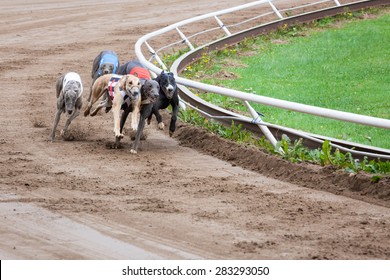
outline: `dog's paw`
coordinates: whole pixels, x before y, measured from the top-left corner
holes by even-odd
[[[119,140],[123,138],[124,136],[124,134],[120,133],[115,133],[115,135],[116,139],[120,139]]]
[[[63,128],[60,133],[61,136],[64,137],[66,132]]]
[[[163,122],[162,122],[158,124],[158,128],[161,130],[163,130],[165,126]]]
[[[133,149],[132,150],[131,148],[130,153],[135,154],[137,154],[137,151]]]
[[[130,139],[134,141],[136,137],[136,131],[132,130],[130,130],[129,135]]]
[[[174,133],[173,131],[169,131],[169,136],[172,137]]]
[[[146,140],[147,138],[148,137],[146,132],[143,132],[141,135],[140,140]]]

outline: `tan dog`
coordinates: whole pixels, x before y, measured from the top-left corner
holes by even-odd
[[[121,75],[107,74],[96,79],[92,87],[92,94],[91,99],[84,112],[84,116],[95,116],[101,108],[106,107],[106,113],[112,108],[114,117],[114,132],[116,138],[123,138],[123,135],[120,131],[120,113],[121,109],[124,110],[129,107],[132,107],[136,116],[139,112],[139,108],[141,104],[141,97],[140,92],[141,84],[139,78],[130,74],[122,76]],[[104,94],[104,97],[100,103],[90,115],[90,112],[93,104],[100,99]],[[137,130],[135,126],[134,130]]]

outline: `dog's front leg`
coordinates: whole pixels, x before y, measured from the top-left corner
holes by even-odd
[[[60,119],[62,112],[61,108],[60,110],[56,110],[58,111],[56,112],[54,121],[52,131],[49,137],[49,140],[52,141],[54,140],[56,129]]]
[[[61,130],[61,136],[63,137],[68,129],[69,126],[72,121],[80,114],[80,110],[76,109],[73,113],[74,114],[70,115],[65,124],[64,129]]]
[[[118,104],[119,103],[115,99],[120,99],[116,97],[114,99],[113,105],[112,112],[113,110],[114,122],[114,133],[116,138],[123,138],[123,135],[120,131],[120,111],[121,107],[120,104],[122,103]]]
[[[139,122],[138,124],[136,136],[132,146],[132,148],[130,152],[133,154],[136,154],[138,150],[139,143],[144,129],[145,123],[146,118],[151,115],[153,105],[151,104],[147,104],[149,105],[144,105],[141,109],[140,113]]]
[[[155,114],[158,125],[158,128],[161,130],[163,130],[165,126],[163,122],[162,121],[162,117],[159,112],[159,110],[155,110],[154,113]]]
[[[170,124],[169,131],[169,135],[171,138],[176,128],[177,115],[178,115],[179,110],[179,106],[178,102],[174,102],[173,104],[172,102],[172,114]]]
[[[133,111],[130,115],[131,121],[131,128],[133,131],[137,131],[138,126],[140,118],[139,117],[139,108],[140,107],[136,106]]]

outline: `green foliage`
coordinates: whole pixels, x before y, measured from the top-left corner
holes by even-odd
[[[296,140],[292,145],[288,136],[284,135],[282,135],[282,140],[277,143],[275,150],[276,153],[280,153],[284,159],[288,160],[292,162],[298,162],[309,161],[311,157],[310,158],[310,154],[309,150],[302,145],[302,139]]]
[[[388,74],[390,70],[389,65],[382,57],[390,57],[389,49],[385,47],[390,39],[389,33],[382,33],[388,27],[390,16],[384,16],[381,20],[366,21],[361,25],[352,25],[339,33],[340,25],[335,27],[335,23],[346,20],[351,23],[355,18],[365,18],[368,13],[379,13],[381,10],[364,10],[352,13],[348,11],[336,17],[321,19],[308,25],[282,26],[275,32],[255,38],[248,38],[233,47],[229,47],[210,53],[204,53],[200,59],[187,67],[184,76],[245,91],[297,102],[386,118],[390,118],[388,92],[390,82]],[[183,121],[200,126],[225,138],[261,147],[271,153],[280,154],[283,158],[292,162],[311,162],[324,166],[331,165],[349,172],[363,171],[375,174],[390,174],[390,161],[354,159],[351,153],[344,153],[337,149],[332,149],[330,141],[324,141],[321,149],[309,150],[303,146],[302,139],[292,142],[284,135],[275,148],[263,137],[259,139],[232,122],[230,127],[225,127],[217,122],[203,118],[194,109],[180,112],[180,117]],[[389,131],[340,122],[255,104],[255,109],[265,114],[267,121],[337,138],[389,148]],[[246,108],[242,103],[227,97],[209,93],[199,94],[206,101],[231,110],[245,112]],[[223,79],[213,76],[222,70],[229,70],[244,78]],[[259,55],[237,59],[236,55],[245,51],[255,51]],[[381,179],[381,175],[374,175],[371,181],[376,182]],[[333,39],[339,39],[342,44],[335,47]],[[351,70],[356,80],[347,78]],[[225,67],[235,61],[238,66]],[[374,74],[372,80],[368,79],[372,69]],[[242,68],[238,65],[251,65]],[[329,53],[330,48],[337,50]],[[337,76],[328,77],[329,73]],[[303,73],[295,72],[304,69]],[[345,57],[337,57],[340,53]],[[312,73],[314,78],[308,79]],[[368,44],[363,46],[358,43]],[[347,58],[353,57],[354,61]]]
[[[319,158],[320,164],[324,166],[333,164],[332,160],[331,151],[332,148],[330,144],[330,141],[326,140],[325,140],[322,145],[322,148],[319,153]]]
[[[249,38],[241,42],[237,46],[218,51],[206,56],[207,61],[202,57],[199,63],[191,64],[185,73],[186,77],[198,79],[204,82],[289,101],[382,118],[390,118],[390,101],[388,94],[390,87],[389,64],[386,58],[390,57],[390,49],[385,47],[390,44],[390,34],[387,30],[390,23],[390,16],[384,10],[371,10],[352,12],[346,11],[340,16],[319,20],[307,25],[289,26],[285,24],[270,34],[254,38]],[[258,104],[253,104],[254,109],[261,112],[266,116],[264,121],[348,141],[390,149],[390,130],[363,126],[314,116]],[[224,108],[242,112],[246,111],[245,106],[227,97],[208,93],[201,96],[210,102]],[[381,17],[373,19],[367,14],[383,12]],[[250,49],[252,56],[234,56]],[[370,20],[356,22],[357,18],[370,18]],[[227,78],[220,74],[225,71],[232,76]],[[347,21],[347,24],[338,24],[342,21]]]
[[[193,109],[188,109],[179,111],[179,118],[184,122],[199,126],[224,138],[232,140],[242,144],[249,144],[260,148],[271,153],[278,154],[288,161],[296,163],[303,162],[310,162],[324,166],[331,165],[351,173],[356,173],[362,171],[374,174],[390,174],[390,161],[372,160],[365,158],[361,161],[358,159],[354,159],[351,153],[343,153],[338,149],[333,149],[330,141],[325,140],[320,149],[310,150],[303,145],[303,139],[296,140],[293,144],[287,135],[283,135],[281,140],[277,144],[275,149],[265,137],[257,138],[251,133],[243,129],[241,125],[236,125],[233,120],[230,127],[224,126],[217,122],[203,117]],[[381,176],[377,175],[372,177],[373,182],[380,180]]]
[[[228,139],[235,141],[239,143],[248,143],[255,144],[256,140],[252,137],[251,133],[243,129],[241,124],[237,125],[232,120],[230,127],[224,126],[214,120],[210,120],[201,116],[195,110],[189,109],[187,110],[182,110],[179,112],[179,116],[182,121],[202,127],[213,133],[217,134],[222,137]]]
[[[355,159],[350,152],[343,153],[337,148],[333,153],[332,149],[331,142],[327,140],[324,141],[321,149],[314,150],[310,151],[302,145],[302,138],[292,144],[288,136],[283,135],[282,140],[278,142],[275,151],[280,154],[283,158],[292,162],[310,162],[319,164],[323,166],[331,165],[351,173],[356,173],[360,171],[376,174],[390,174],[390,161],[372,160],[369,161],[366,157],[361,161],[359,159]],[[379,175],[377,179],[374,175],[373,181],[378,181],[381,177]]]

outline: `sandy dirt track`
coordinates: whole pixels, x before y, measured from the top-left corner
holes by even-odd
[[[1,86],[0,113],[0,259],[319,259],[390,259],[390,219],[389,180],[373,186],[362,175],[350,177],[325,168],[309,166],[292,166],[281,160],[250,149],[243,148],[193,128],[180,124],[175,136],[171,139],[166,131],[157,131],[155,122],[147,127],[148,139],[142,143],[140,152],[136,155],[130,154],[130,140],[126,136],[123,149],[110,149],[109,145],[113,138],[113,115],[102,113],[93,118],[80,115],[70,126],[74,141],[63,141],[58,132],[53,143],[47,141],[55,114],[55,80],[61,74],[72,70],[81,74],[86,96],[91,82],[90,73],[93,59],[101,50],[111,49],[117,52],[122,62],[135,58],[133,47],[137,39],[147,33],[177,21],[207,12],[230,7],[232,1],[144,1],[133,6],[132,1],[110,1],[109,6],[102,0],[40,1],[25,1],[15,0],[0,2],[0,82]],[[235,0],[234,4],[242,4],[250,1]],[[65,124],[62,117],[59,129]]]

